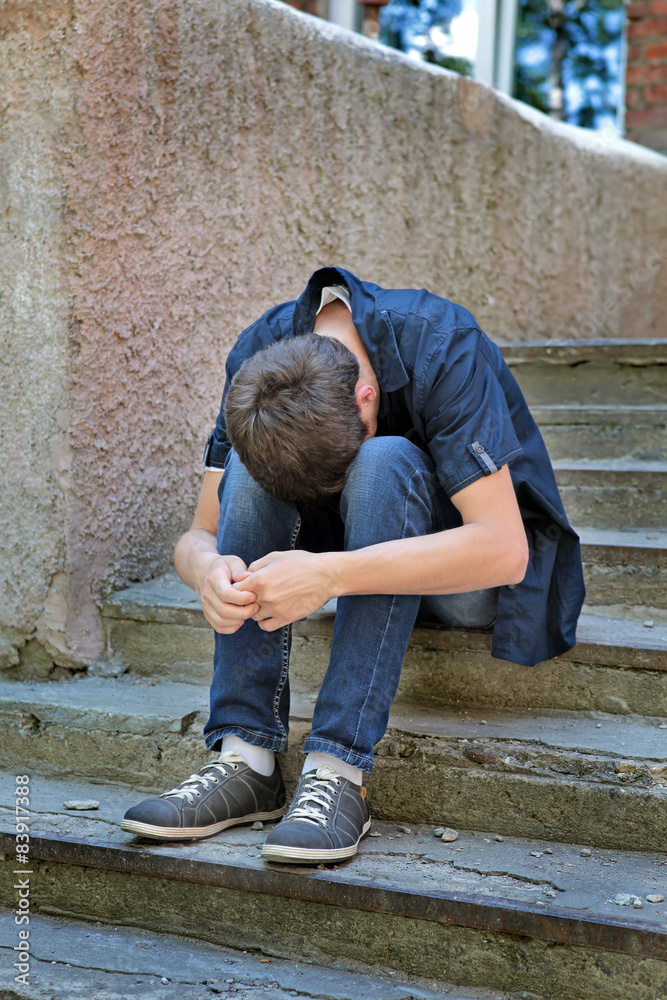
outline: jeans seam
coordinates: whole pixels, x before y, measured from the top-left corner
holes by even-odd
[[[239,730],[251,736],[264,740],[272,740],[280,745],[274,752],[282,752],[281,748],[286,746],[286,740],[279,741],[279,737],[267,737],[262,734],[243,726],[233,724],[220,727],[205,735],[205,743],[215,743],[231,730]],[[253,744],[251,745],[263,746],[263,744]]]
[[[291,632],[291,625],[285,625],[282,630],[281,648],[282,664],[280,678],[274,696],[273,708],[274,718],[282,734],[283,739],[287,741],[287,733],[280,718],[279,711],[279,704],[287,679],[289,667],[289,644]],[[301,526],[301,516],[299,515],[292,531],[290,539],[290,551],[295,548],[296,542]]]
[[[383,649],[392,615],[394,611],[397,595],[393,595],[391,604],[381,639],[378,645],[378,649],[366,696],[360,711],[358,721],[353,740],[353,745],[356,745],[362,722],[363,713],[366,707],[374,682],[381,653]],[[404,507],[404,517],[401,538],[405,537],[405,530],[407,522],[407,509],[409,497],[413,493],[412,486],[413,481],[420,473],[416,471],[410,476],[406,493]]]
[[[306,749],[309,741],[316,745],[325,745],[329,747],[333,747],[340,750],[349,756],[353,757],[357,760],[365,763],[372,767],[373,765],[373,760],[365,755],[349,749],[341,744],[336,742],[318,737],[314,738],[309,734],[304,741],[304,752],[328,752],[326,751],[311,751]]]

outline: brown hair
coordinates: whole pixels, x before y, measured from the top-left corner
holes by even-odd
[[[359,375],[359,363],[354,354],[337,339],[311,333],[277,342],[247,359],[232,381],[224,406],[228,438],[252,477],[268,492],[281,500],[315,506],[343,489],[347,467],[356,455],[367,432],[355,401],[355,388]]]

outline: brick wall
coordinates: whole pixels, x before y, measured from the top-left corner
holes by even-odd
[[[631,0],[627,8],[628,23],[627,30],[628,45],[626,79],[626,138],[667,154],[667,0]]]

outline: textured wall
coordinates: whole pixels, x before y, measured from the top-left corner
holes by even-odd
[[[270,304],[298,294],[314,267],[337,262],[380,284],[425,285],[470,307],[491,335],[501,339],[659,335],[667,304],[667,160],[645,150],[559,126],[453,74],[416,65],[405,58],[270,0],[77,0],[50,4],[14,1],[1,6],[2,64],[10,84],[0,140],[6,207],[1,238],[8,292],[0,301],[4,364],[0,387],[3,424],[1,503],[4,559],[0,568],[0,623],[11,640],[36,635],[58,662],[89,662],[101,654],[97,600],[102,590],[166,569],[177,534],[188,524],[199,483],[200,450],[219,403],[225,354],[240,330]]]
[[[0,626],[0,666],[11,664],[18,657],[9,640],[23,640],[39,627],[40,637],[62,651],[67,647],[62,629],[67,533],[66,501],[71,453],[68,441],[68,391],[71,268],[64,217],[64,184],[65,149],[73,143],[76,78],[68,50],[73,16],[68,4],[4,4],[0,10],[0,65],[2,69],[2,93],[0,97],[0,512]]]

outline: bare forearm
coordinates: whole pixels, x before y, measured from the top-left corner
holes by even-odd
[[[326,553],[327,569],[332,577],[336,595],[386,593],[409,594],[440,594],[457,593],[520,582],[525,572],[527,553],[526,538],[502,539],[485,524],[472,523],[435,534],[386,542],[349,552]]]
[[[179,541],[174,552],[174,563],[177,571],[183,582],[201,594],[204,580],[213,562],[218,558],[217,541],[215,534],[203,529],[193,528],[184,534]]]

